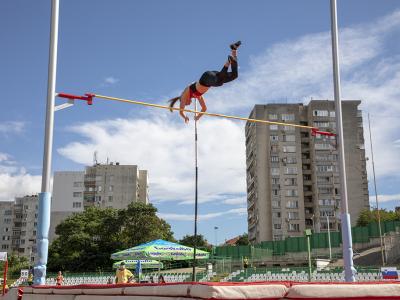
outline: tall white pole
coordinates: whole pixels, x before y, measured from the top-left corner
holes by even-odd
[[[38,226],[37,224],[37,238],[36,242],[38,254],[38,259],[35,265],[34,272],[34,284],[39,285],[44,285],[46,277],[46,269],[48,254],[48,237],[50,222],[51,189],[50,185],[52,154],[54,117],[55,95],[57,58],[58,30],[59,8],[59,0],[52,0],[51,11],[51,21],[50,40],[49,53],[48,74],[47,105],[45,127],[44,152],[43,160],[42,181],[41,193],[39,193]]]
[[[347,185],[346,178],[345,159],[344,144],[343,131],[342,114],[341,97],[340,80],[338,38],[337,11],[337,5],[336,0],[331,0],[331,27],[332,47],[333,69],[334,92],[336,116],[337,136],[339,156],[340,186],[341,208],[341,223],[343,247],[343,255],[345,274],[345,279],[347,282],[351,282],[355,281],[353,261],[353,256],[352,241],[350,215],[348,208]]]
[[[196,257],[197,243],[197,230],[198,208],[198,146],[197,125],[197,100],[196,98],[194,99],[195,103],[195,112],[196,110],[195,117],[195,203],[194,234],[194,242],[193,263],[193,268],[192,281],[195,282],[196,280],[196,269],[197,261]]]

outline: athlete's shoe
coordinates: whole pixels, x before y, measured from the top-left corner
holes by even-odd
[[[230,45],[231,50],[237,50],[241,44],[241,41],[238,41]]]

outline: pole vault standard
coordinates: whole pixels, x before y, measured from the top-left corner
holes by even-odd
[[[59,0],[52,0],[51,17],[50,44],[49,54],[48,73],[47,104],[45,127],[45,134],[41,193],[39,193],[38,223],[37,228],[37,238],[36,242],[38,254],[38,259],[34,268],[34,284],[39,285],[45,285],[46,269],[48,254],[48,237],[50,222],[51,190],[50,185],[52,154],[54,115],[55,107],[55,96],[57,57],[58,31]]]
[[[331,14],[331,29],[332,47],[333,69],[334,92],[336,116],[337,137],[339,156],[340,187],[341,207],[341,223],[343,246],[343,255],[345,274],[345,280],[348,282],[355,282],[353,259],[352,238],[350,216],[348,206],[347,184],[346,177],[344,143],[343,133],[342,112],[340,82],[340,76],[338,48],[338,36],[337,13],[337,5],[336,0],[331,0],[330,4]]]
[[[195,282],[196,280],[196,271],[197,261],[196,257],[197,243],[197,231],[198,209],[198,144],[197,123],[197,113],[195,113],[195,204],[194,225],[194,243],[193,260],[193,264],[192,281]],[[195,111],[197,111],[197,99],[194,99],[195,105]]]

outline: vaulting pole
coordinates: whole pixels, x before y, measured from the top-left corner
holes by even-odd
[[[197,118],[197,113],[195,113],[195,204],[194,225],[194,243],[193,262],[193,266],[192,281],[195,282],[196,280],[196,269],[197,261],[196,257],[197,243],[197,230],[198,208],[198,158],[198,142],[197,127],[197,123],[196,116]],[[197,111],[197,99],[195,99],[195,111]]]
[[[341,208],[341,223],[343,246],[343,257],[345,273],[345,280],[348,282],[355,282],[353,259],[352,238],[350,216],[348,206],[348,200],[347,187],[345,163],[344,141],[343,134],[342,111],[341,99],[340,80],[338,40],[337,9],[337,5],[336,0],[331,0],[331,29],[332,47],[333,69],[334,92],[337,130],[336,129],[339,157],[340,186]]]

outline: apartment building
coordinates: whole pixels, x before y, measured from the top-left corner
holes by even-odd
[[[248,207],[248,230],[250,242],[257,242],[271,240],[279,240],[289,236],[301,236],[306,227],[318,232],[328,230],[338,230],[340,223],[339,217],[340,203],[340,186],[336,138],[318,135],[312,137],[310,130],[285,126],[257,124],[248,122],[246,126],[247,201]],[[369,202],[362,120],[362,114],[358,107],[361,101],[344,101],[342,106],[349,209],[353,226],[361,210],[369,207]],[[308,105],[298,104],[278,104],[256,105],[250,114],[252,118],[314,126],[322,130],[336,132],[334,101],[324,100],[312,100]]]
[[[84,207],[93,206],[103,207],[104,208],[109,207],[121,209],[126,207],[133,202],[137,202],[148,203],[148,174],[146,170],[139,170],[138,166],[134,165],[122,165],[118,163],[98,164],[86,168],[84,179],[84,199],[83,203]]]
[[[137,202],[148,203],[148,174],[147,170],[139,170],[138,166],[134,165],[122,165],[118,163],[110,163],[106,164],[96,164],[85,168],[85,171],[63,171],[54,173],[53,194],[51,209],[51,222],[49,236],[50,243],[56,238],[55,227],[69,216],[75,213],[82,212],[86,207],[94,206],[104,208],[114,208],[121,209],[126,208],[131,202]]]
[[[20,256],[24,256],[31,260],[32,263],[34,263],[37,251],[36,248],[36,232],[37,222],[38,200],[38,195],[32,195],[30,196],[19,197],[14,200],[16,201],[4,202],[0,202],[0,206],[2,214],[0,222],[1,237],[0,246],[1,249],[8,252],[8,254],[14,253]]]

